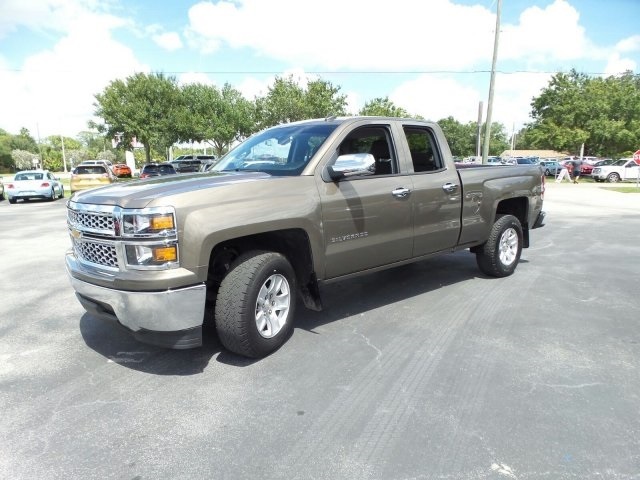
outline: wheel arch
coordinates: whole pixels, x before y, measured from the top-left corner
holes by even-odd
[[[299,290],[305,306],[313,310],[321,310],[322,308],[318,284],[313,264],[313,256],[310,239],[306,231],[302,229],[292,228],[259,233],[228,239],[216,244],[211,250],[209,257],[207,279],[207,302],[213,306],[219,286],[233,260],[244,253],[251,251],[270,251],[280,253],[289,261],[296,275]]]
[[[518,219],[522,227],[523,239],[523,248],[529,248],[529,227],[528,223],[529,201],[527,197],[516,197],[514,198],[504,199],[499,202],[496,208],[496,218],[505,215],[513,215]]]

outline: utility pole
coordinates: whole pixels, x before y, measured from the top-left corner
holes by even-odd
[[[492,112],[494,92],[495,74],[499,41],[500,23],[501,8],[502,0],[497,0],[497,8],[493,55],[490,82],[489,94],[487,112],[485,130],[485,139],[483,149],[482,163],[487,164],[491,131]]]
[[[62,155],[64,168],[64,173],[67,173],[67,167],[65,151],[63,136],[61,135],[60,135],[62,151]]]
[[[482,133],[482,122],[483,106],[483,102],[480,100],[478,110],[477,128],[476,161],[476,162],[480,156],[481,158],[481,147],[482,143],[481,139]]]

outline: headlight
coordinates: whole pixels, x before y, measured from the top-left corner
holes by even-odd
[[[142,210],[133,210],[129,211],[125,210],[122,217],[123,224],[122,229],[123,236],[128,237],[172,237],[176,235],[176,229],[175,214],[172,208],[168,207],[152,208]]]
[[[121,219],[121,228],[127,267],[135,269],[158,269],[175,268],[179,266],[179,258],[176,217],[173,207],[151,207],[142,209],[123,209]]]
[[[176,244],[172,244],[168,245],[162,244],[147,245],[143,244],[130,244],[125,246],[127,260],[127,264],[131,266],[168,266],[174,264],[178,261],[178,253]]]

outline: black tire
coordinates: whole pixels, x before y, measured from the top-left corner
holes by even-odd
[[[497,277],[505,277],[510,275],[515,271],[521,255],[523,240],[523,236],[522,227],[518,219],[512,215],[498,216],[490,232],[487,242],[476,251],[476,257],[477,263],[481,271],[487,275]]]
[[[296,279],[293,269],[285,256],[274,252],[252,251],[239,256],[231,265],[219,288],[215,308],[215,324],[220,341],[228,350],[247,357],[258,358],[266,356],[279,348],[289,338],[293,329],[292,325],[297,294]],[[271,304],[265,303],[260,292],[264,295],[271,295]]]
[[[51,188],[51,193],[50,197],[47,198],[48,201],[53,201],[57,199],[54,187]]]
[[[17,201],[17,199],[13,198],[9,198],[9,203],[11,204],[15,204]]]
[[[61,185],[59,198],[61,199],[64,198],[64,187]]]
[[[551,174],[550,170],[547,168],[545,171],[545,175],[548,176],[552,175]]]

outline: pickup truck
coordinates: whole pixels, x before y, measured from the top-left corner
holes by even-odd
[[[433,255],[469,249],[484,274],[501,278],[513,274],[523,249],[529,246],[529,230],[543,226],[544,176],[540,165],[456,167],[442,131],[436,123],[406,119],[374,117],[329,118],[277,125],[249,138],[228,153],[207,173],[173,175],[113,185],[75,194],[68,202],[67,218],[72,247],[66,254],[66,268],[81,305],[92,315],[121,325],[140,341],[169,348],[190,348],[202,345],[203,324],[214,324],[220,341],[228,350],[249,357],[262,357],[278,349],[292,333],[297,300],[309,309],[322,310],[322,284],[425,259]]]
[[[640,167],[632,158],[624,158],[616,161],[608,165],[604,165],[593,168],[591,175],[596,182],[618,182],[622,180],[634,180],[638,179]]]

